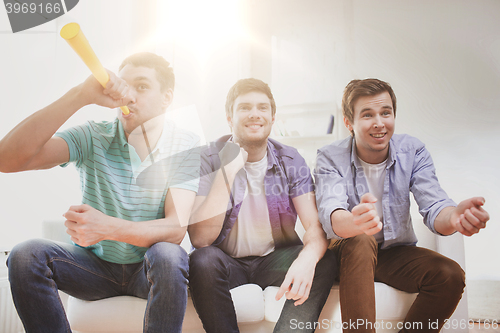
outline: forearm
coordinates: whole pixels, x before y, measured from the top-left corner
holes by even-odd
[[[329,242],[326,238],[326,235],[318,221],[317,223],[309,227],[304,235],[303,240],[304,246],[299,256],[307,256],[311,261],[312,259],[316,264],[323,256],[328,247]]]
[[[111,228],[107,239],[118,241],[141,247],[149,247],[158,242],[167,242],[176,244],[180,244],[185,235],[186,227],[181,227],[176,219],[166,218],[154,220],[137,222],[129,221],[112,217],[109,216]]]
[[[452,216],[455,210],[455,207],[447,207],[443,208],[437,216],[434,222],[434,229],[439,233],[442,235],[450,235],[456,231],[451,222]]]
[[[30,160],[34,157],[51,138],[58,129],[78,110],[85,105],[85,103],[79,93],[79,89],[76,87],[69,91],[62,97],[48,106],[38,111],[24,120],[8,133],[0,142],[0,170],[4,172],[21,171],[25,165],[29,164]]]
[[[354,224],[354,219],[352,213],[346,210],[342,209],[336,209],[331,215],[331,219],[332,227],[336,235],[343,238],[350,238],[362,234],[363,232],[358,226]]]
[[[235,173],[226,172],[228,183],[227,185],[221,170],[219,170],[216,175],[209,193],[195,209],[190,219],[190,224],[188,229],[193,247],[198,248],[211,245],[219,235],[222,229],[228,206],[230,199],[229,193],[235,178]]]

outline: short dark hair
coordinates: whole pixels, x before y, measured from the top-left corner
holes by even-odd
[[[120,71],[127,65],[132,65],[137,67],[142,66],[155,69],[157,78],[160,83],[161,91],[164,91],[170,88],[170,89],[174,90],[175,84],[175,77],[173,72],[173,68],[171,67],[169,62],[162,57],[153,53],[147,52],[140,52],[132,55],[123,60],[122,64],[120,65],[119,70]]]
[[[384,92],[388,92],[392,100],[394,116],[396,115],[396,97],[390,84],[375,78],[367,78],[369,79],[357,80],[352,80],[345,88],[342,100],[342,108],[343,116],[352,124],[354,121],[354,105],[360,97],[377,95]]]
[[[231,118],[233,113],[233,108],[234,102],[238,96],[252,92],[261,92],[267,95],[270,100],[271,106],[272,116],[274,116],[276,112],[276,106],[275,101],[270,88],[266,83],[258,79],[253,78],[239,79],[230,89],[228,93],[225,106],[226,116]]]

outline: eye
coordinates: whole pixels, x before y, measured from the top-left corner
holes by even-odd
[[[362,118],[370,118],[372,115],[369,113],[364,113],[362,116]]]
[[[150,87],[145,84],[141,84],[137,86],[137,90],[146,90]]]
[[[265,105],[263,105],[259,107],[259,110],[263,111],[267,111],[269,108],[269,106]]]

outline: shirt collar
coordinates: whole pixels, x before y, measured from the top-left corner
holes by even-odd
[[[359,158],[356,153],[356,149],[355,138],[356,137],[352,136],[351,141],[351,165],[355,166],[356,170],[362,167]],[[391,167],[394,163],[396,158],[396,149],[394,148],[395,144],[395,143],[392,136],[389,143],[389,152],[387,160],[387,169]]]
[[[267,166],[267,171],[275,166],[279,166],[279,162],[277,158],[278,152],[277,154],[277,149],[274,143],[268,138],[267,143],[267,157],[268,161]],[[230,141],[233,139],[233,135],[227,135],[220,138],[216,141],[216,149],[211,149],[210,155],[214,155],[219,153],[218,152],[223,149],[223,143]]]

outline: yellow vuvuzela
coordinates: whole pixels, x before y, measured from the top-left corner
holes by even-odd
[[[109,76],[94,52],[85,36],[77,23],[71,23],[64,25],[60,32],[61,37],[64,38],[73,49],[80,57],[90,70],[99,83],[105,88],[107,83],[109,80]],[[129,114],[129,109],[125,106],[121,106],[120,108],[125,115]]]

